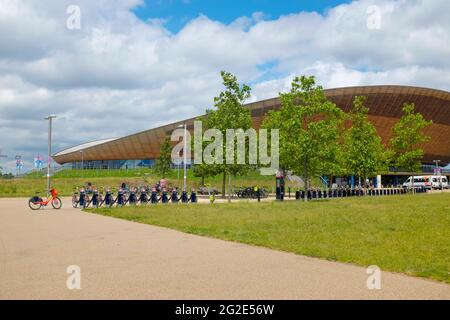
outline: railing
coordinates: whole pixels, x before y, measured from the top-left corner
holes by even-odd
[[[422,166],[419,172],[416,172],[416,174],[421,174],[419,173],[428,174],[434,174],[435,167],[433,166]],[[412,174],[409,171],[402,168],[390,167],[388,172],[391,173]],[[443,174],[450,174],[450,169],[440,167],[442,175]]]

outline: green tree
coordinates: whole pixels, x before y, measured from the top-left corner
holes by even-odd
[[[423,129],[432,124],[432,121],[425,120],[421,113],[415,112],[415,105],[411,103],[412,104],[405,103],[403,106],[403,115],[397,123],[392,127],[392,137],[390,141],[390,145],[392,157],[392,162],[397,168],[401,168],[412,173],[412,184],[414,181],[414,173],[419,171],[424,152],[420,146],[431,138],[423,133]]]
[[[221,75],[225,89],[218,96],[214,98],[214,110],[206,110],[206,116],[204,122],[204,130],[213,128],[219,130],[225,138],[226,136],[226,129],[243,129],[244,131],[251,128],[252,122],[250,110],[242,106],[250,96],[251,88],[247,85],[240,85],[237,80],[236,76],[228,72],[221,71]],[[235,175],[244,174],[248,166],[235,164],[227,164],[224,158],[223,164],[210,165],[208,170],[222,174],[222,197],[225,197],[225,188],[227,175]],[[226,153],[226,145],[224,142],[223,150],[224,157]],[[235,154],[236,156],[237,144],[235,144]]]
[[[364,179],[364,188],[366,188],[366,179],[375,175],[381,172],[387,171],[386,152],[381,140],[373,124],[369,121],[368,116],[369,108],[365,106],[366,97],[357,95],[354,99],[352,108],[348,115],[348,119],[351,123],[351,127],[346,130],[344,136],[343,156],[344,166],[348,174],[352,174]]]
[[[343,122],[344,112],[333,103],[327,99],[321,86],[316,86],[314,77],[301,76],[293,79],[291,90],[287,93],[280,93],[281,109],[270,111],[263,123],[263,127],[269,129],[279,129],[280,161],[280,167],[302,177],[305,183],[305,189],[309,189],[311,177],[338,172],[339,168],[339,140]]]
[[[200,177],[201,179],[201,186],[205,186],[205,179],[208,177],[214,176],[218,174],[219,173],[216,166],[207,164],[206,163],[202,163],[200,164],[194,164],[192,168],[193,174],[196,177]],[[208,145],[208,142],[204,141],[202,141],[202,146],[201,151],[203,152],[204,148]],[[191,139],[191,150],[195,150],[195,143],[194,139]],[[196,121],[200,121],[204,124],[205,117],[200,117],[196,119]],[[205,126],[203,124],[203,129],[202,136],[205,130]]]
[[[217,170],[214,166],[206,164],[197,164],[193,166],[193,175],[196,177],[200,177],[201,179],[201,186],[205,186],[205,178],[213,176],[217,174]]]
[[[155,171],[159,174],[160,174],[162,178],[165,178],[170,169],[172,162],[171,157],[171,153],[172,149],[170,139],[168,136],[163,142],[160,147],[160,153],[159,157],[156,161],[155,166]]]

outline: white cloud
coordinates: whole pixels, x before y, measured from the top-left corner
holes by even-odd
[[[360,0],[331,9],[324,14],[300,12],[269,21],[270,13],[256,13],[249,17],[241,17],[228,25],[200,16],[188,22],[181,31],[174,35],[165,29],[164,20],[141,21],[129,10],[143,3],[133,0],[76,1],[81,10],[81,30],[66,29],[66,7],[74,3],[70,0],[36,1],[0,0],[0,121],[1,149],[11,155],[23,154],[30,160],[37,152],[46,153],[46,125],[42,118],[49,113],[57,113],[59,118],[55,122],[55,149],[94,139],[122,135],[203,113],[221,87],[219,72],[224,69],[235,73],[239,79],[253,85],[253,100],[269,98],[288,88],[292,76],[300,74],[314,74],[325,88],[369,84],[409,84],[450,90],[450,21],[448,17],[450,2],[445,0],[428,1],[410,0],[386,1]],[[366,25],[367,7],[376,4],[381,10],[381,29],[369,30]]]

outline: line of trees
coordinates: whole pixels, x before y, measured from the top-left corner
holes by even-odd
[[[15,176],[11,173],[3,174],[2,171],[3,169],[0,165],[0,179],[13,179],[14,177]]]
[[[403,104],[403,115],[393,128],[391,138],[385,146],[382,142],[374,126],[368,119],[369,109],[365,104],[366,96],[355,96],[350,112],[346,113],[327,98],[322,87],[316,84],[314,77],[301,76],[293,78],[290,91],[279,95],[281,104],[281,109],[269,111],[262,124],[262,128],[279,130],[280,169],[291,172],[304,180],[306,189],[310,187],[311,178],[321,176],[335,176],[354,175],[364,182],[362,186],[366,187],[367,178],[386,172],[391,165],[411,172],[419,171],[424,152],[420,146],[430,138],[423,133],[423,129],[430,125],[432,121],[426,121],[420,113],[415,112],[414,104]],[[225,89],[214,100],[214,109],[208,110],[203,118],[203,129],[216,128],[225,135],[227,129],[250,129],[252,122],[250,110],[242,106],[250,96],[252,90],[249,86],[239,84],[236,77],[230,73],[222,71],[221,75]],[[226,178],[247,173],[251,165],[224,164],[203,164],[194,166],[194,175],[202,178],[202,184],[207,176],[222,174],[222,195],[225,195]],[[166,172],[170,145],[166,140],[161,149],[161,157],[157,162],[157,167],[166,164],[160,168],[161,174]],[[225,146],[222,154],[225,154]]]
[[[426,121],[421,114],[415,112],[414,104],[405,103],[403,107],[403,115],[398,122],[392,129],[392,137],[386,145],[383,144],[374,126],[368,119],[369,109],[365,104],[366,96],[356,96],[353,101],[353,106],[349,113],[345,113],[334,104],[327,99],[321,86],[316,85],[314,77],[307,77],[303,76],[294,78],[289,93],[280,93],[281,109],[269,112],[262,126],[266,128],[278,128],[280,132],[280,164],[282,169],[291,171],[303,178],[308,189],[311,177],[325,175],[332,176],[353,175],[364,181],[363,185],[366,189],[366,179],[388,171],[391,166],[401,168],[412,173],[419,170],[423,156],[422,144],[430,138],[423,133],[423,129],[430,125],[432,121]]]

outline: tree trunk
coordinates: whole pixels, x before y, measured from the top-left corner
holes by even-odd
[[[231,174],[229,174],[228,177],[228,202],[231,202]]]
[[[308,202],[308,197],[309,183],[309,179],[305,174],[305,202]]]
[[[223,173],[222,188],[222,198],[225,198],[225,192],[226,176],[226,172],[224,169]]]
[[[412,193],[415,194],[414,178],[414,173],[412,173],[411,181],[412,185]]]
[[[203,174],[201,177],[201,186],[204,186],[205,184],[205,177]]]
[[[367,194],[367,176],[365,176],[364,179],[364,185],[363,183],[364,187],[364,196],[368,195]]]
[[[309,181],[308,173],[307,162],[305,158],[304,165],[304,175],[305,193],[305,202],[309,201],[308,200]]]

